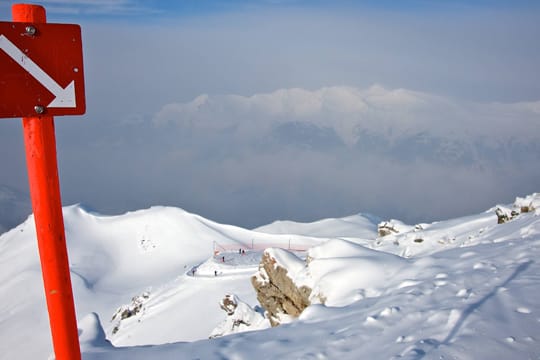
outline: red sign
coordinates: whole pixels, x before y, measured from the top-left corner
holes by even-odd
[[[85,113],[86,106],[85,101],[81,30],[79,25],[40,23],[0,22],[0,118],[25,117],[44,115],[81,115]]]

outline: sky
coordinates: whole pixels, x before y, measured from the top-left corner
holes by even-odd
[[[481,211],[497,203],[511,202],[515,197],[538,191],[540,150],[540,4],[535,1],[282,1],[130,1],[51,0],[39,2],[47,8],[48,22],[75,23],[82,25],[87,114],[77,117],[55,118],[63,204],[81,203],[107,215],[158,205],[174,205],[217,221],[253,228],[280,219],[307,221],[364,212],[411,222],[424,222]],[[0,185],[28,192],[21,125],[17,119],[0,120]],[[11,1],[0,0],[0,21],[9,21]]]

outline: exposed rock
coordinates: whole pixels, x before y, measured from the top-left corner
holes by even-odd
[[[305,268],[305,263],[288,252],[280,249],[269,249],[264,252],[259,268],[259,272],[250,279],[257,293],[257,299],[265,310],[272,326],[276,326],[282,323],[287,316],[294,317],[298,317],[305,308],[310,305],[310,297],[312,289],[305,285],[297,286],[290,276],[289,272],[292,268]],[[289,269],[285,268],[282,263],[276,260],[276,254],[287,257],[287,264]]]
[[[116,334],[120,329],[121,321],[132,317],[143,312],[144,310],[144,303],[149,299],[150,295],[148,292],[145,292],[140,295],[134,296],[130,304],[124,305],[118,308],[116,312],[113,315],[111,321],[117,320],[117,322],[113,328],[112,334]]]
[[[514,209],[510,209],[503,207],[500,206],[496,208],[495,212],[497,216],[498,220],[498,224],[502,224],[510,220],[521,214],[520,213]]]
[[[497,206],[495,210],[498,220],[497,219],[498,224],[502,224],[520,215],[520,214],[533,213],[533,211],[535,215],[540,215],[540,194],[535,193],[524,198],[517,197],[511,209],[503,206]]]
[[[228,316],[230,316],[234,314],[236,309],[238,306],[238,300],[236,296],[234,295],[226,295],[222,300],[220,303],[220,307],[226,312]]]
[[[495,211],[495,212],[497,216],[497,223],[500,224],[506,223],[506,222],[510,220],[511,216],[507,213],[509,212],[504,210],[500,207],[497,207]]]
[[[305,261],[287,250],[272,248],[264,251],[257,274],[252,277],[252,283],[257,292],[257,299],[265,310],[271,325],[276,326],[292,320],[300,315],[308,306],[318,304],[329,306],[345,306],[366,297],[378,296],[384,284],[384,279],[398,274],[409,265],[409,262],[398,256],[374,250],[352,242],[340,239],[332,239],[309,249]],[[381,269],[381,260],[386,265]]]
[[[535,210],[536,209],[540,207],[540,194],[535,193],[533,194],[528,196],[524,198],[517,197],[514,203],[514,207],[518,208],[520,211],[520,213],[525,213],[534,212]]]
[[[395,234],[399,232],[394,226],[391,222],[389,222],[385,221],[378,224],[378,235],[379,237],[383,237],[388,235]]]
[[[526,213],[530,212],[535,209],[529,206],[521,206],[520,208],[520,212],[522,213]]]
[[[220,302],[220,306],[227,314],[226,319],[212,331],[209,338],[214,338],[236,333],[253,330],[263,329],[269,326],[268,323],[262,314],[256,311],[247,304],[239,299],[236,295],[231,295],[227,294]]]

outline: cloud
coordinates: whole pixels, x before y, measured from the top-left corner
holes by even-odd
[[[315,219],[329,213],[344,215],[362,210],[412,221],[433,220],[479,210],[491,204],[490,199],[504,197],[509,199],[517,192],[534,190],[540,178],[540,171],[530,165],[540,161],[540,116],[537,111],[538,103],[474,103],[403,89],[387,89],[377,85],[364,89],[349,87],[327,87],[316,90],[284,89],[249,96],[229,95],[202,95],[189,102],[166,104],[153,118],[155,130],[175,140],[168,146],[169,162],[178,166],[169,173],[187,193],[199,194],[199,200],[214,211],[241,214],[248,223],[254,224],[252,209],[263,209],[258,215],[270,220],[277,218]]]
[[[180,99],[188,99],[200,94],[247,94],[262,93],[284,88],[318,89],[324,86],[345,85],[364,87],[377,83],[392,89],[404,88],[458,98],[485,101],[535,101],[540,91],[540,77],[536,66],[540,61],[540,48],[532,46],[538,34],[536,14],[514,11],[484,13],[478,10],[464,13],[434,13],[427,16],[379,11],[334,11],[301,10],[293,8],[286,11],[254,12],[177,19],[159,24],[90,24],[82,29],[87,45],[86,58],[97,57],[94,63],[105,81],[110,70],[119,85],[128,84],[137,73],[137,85],[132,91],[149,87],[153,93],[145,96],[161,97],[161,103],[152,105],[157,106]]]
[[[313,220],[320,217],[347,215],[360,211],[412,221],[422,221],[482,210],[496,202],[511,202],[514,197],[538,190],[538,145],[538,101],[540,97],[540,49],[534,45],[539,35],[537,10],[472,8],[464,11],[404,11],[400,9],[341,7],[308,8],[292,6],[281,8],[199,13],[195,16],[171,14],[130,21],[105,21],[103,17],[82,16],[87,106],[85,117],[56,118],[59,164],[64,204],[83,202],[105,213],[116,213],[157,204],[179,206],[216,220],[253,227],[277,219]],[[23,142],[19,122],[7,120],[0,122],[0,184],[26,189]]]
[[[489,138],[492,142],[507,141],[513,137],[528,141],[536,141],[540,139],[538,115],[539,102],[518,103],[514,104],[461,102],[453,99],[405,89],[388,90],[378,84],[364,90],[352,87],[326,87],[312,91],[300,88],[282,89],[269,93],[255,94],[251,96],[230,95],[218,96],[202,95],[187,103],[173,103],[165,105],[154,117],[153,121],[159,125],[174,123],[181,127],[214,131],[234,127],[240,128],[253,128],[260,133],[267,131],[272,122],[292,122],[309,123],[319,127],[333,129],[340,137],[342,141],[350,146],[356,145],[362,133],[379,134],[388,138],[428,132],[432,135],[448,138],[473,140],[482,137]]]

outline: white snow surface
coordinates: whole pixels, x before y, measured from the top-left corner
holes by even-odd
[[[492,359],[496,358],[537,359],[540,353],[540,208],[540,194],[532,194],[504,207],[518,210],[525,204],[533,209],[498,225],[494,207],[483,213],[419,226],[402,226],[399,233],[378,238],[376,230],[377,218],[360,214],[342,219],[328,219],[310,224],[276,223],[252,231],[228,225],[219,224],[176,208],[155,207],[118,216],[103,216],[89,212],[79,205],[64,208],[64,217],[83,359],[306,359]],[[27,221],[0,236],[0,359],[48,359],[52,350],[33,220],[31,215]],[[260,307],[249,279],[257,270],[262,251],[250,249],[253,244],[274,244],[283,247],[266,250],[291,270],[289,274],[297,284],[310,285],[318,295],[296,321],[274,328],[260,322],[251,330],[208,340],[216,328],[223,330],[227,318],[219,303],[227,293],[243,303],[241,313]],[[289,252],[291,237],[311,247],[307,252]],[[215,254],[216,244],[233,250]],[[121,319],[128,311],[131,316]]]
[[[374,216],[366,214],[358,214],[342,218],[334,219],[325,219],[309,223],[304,223],[289,221],[276,221],[271,224],[259,227],[253,230],[260,232],[272,234],[292,234],[319,237],[344,237],[367,238],[372,238],[376,236],[377,232],[377,224],[381,220]]]

